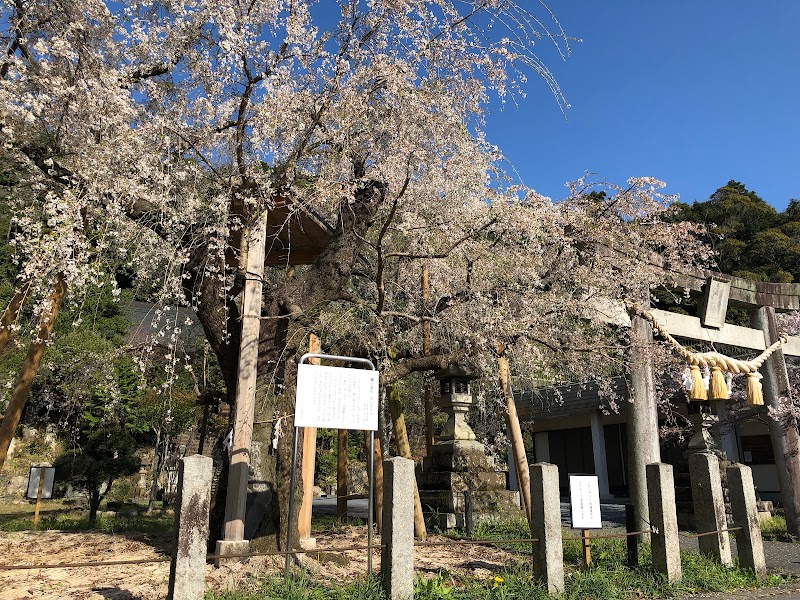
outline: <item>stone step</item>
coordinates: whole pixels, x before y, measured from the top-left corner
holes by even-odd
[[[472,491],[472,504],[474,513],[518,510],[520,505],[519,500],[519,491],[501,490],[480,490]],[[464,512],[464,493],[450,490],[420,490],[419,495],[424,510],[428,510],[427,506],[434,511],[452,513]]]
[[[505,473],[491,472],[464,473],[444,472],[422,472],[416,474],[419,490],[452,490],[462,492],[466,490],[502,490],[506,488],[506,478]]]
[[[479,472],[489,472],[494,470],[494,466],[485,454],[483,445],[475,441],[459,441],[434,444],[432,448],[431,455],[424,458],[422,464],[422,473],[447,471],[460,473]]]
[[[447,512],[441,513],[423,512],[427,523],[432,519],[437,518],[439,527],[444,530],[458,528],[462,529],[466,527],[466,522],[465,513],[461,512]],[[510,511],[506,511],[499,513],[473,513],[473,524],[494,522],[503,519],[513,518],[526,519],[524,512],[520,509]]]

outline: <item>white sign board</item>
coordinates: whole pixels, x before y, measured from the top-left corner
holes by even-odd
[[[572,529],[602,529],[602,521],[600,509],[600,497],[597,476],[587,476],[569,475]]]
[[[30,469],[27,493],[26,497],[30,499],[36,499],[39,485],[40,475],[42,467],[38,466],[31,466]],[[55,468],[47,466],[43,468],[45,472],[44,479],[44,485],[42,491],[42,499],[52,499]]]
[[[377,371],[351,368],[323,366],[301,363],[298,367],[295,419],[295,427],[307,427],[364,430],[378,431],[379,396],[379,375]]]

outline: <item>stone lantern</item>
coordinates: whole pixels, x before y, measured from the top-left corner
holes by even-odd
[[[440,443],[452,441],[476,441],[476,436],[465,418],[474,401],[470,387],[470,381],[477,378],[458,365],[452,365],[446,369],[435,374],[436,378],[440,381],[440,398],[437,403],[438,407],[447,415],[448,419],[439,436]]]
[[[448,419],[429,455],[425,457],[418,471],[419,495],[424,508],[430,513],[438,515],[440,528],[465,527],[468,503],[474,519],[480,519],[502,512],[509,514],[519,514],[519,492],[506,490],[506,475],[498,471],[491,460],[486,456],[484,446],[477,440],[474,432],[467,422],[467,415],[474,402],[469,383],[477,377],[460,366],[453,365],[434,375],[440,382],[440,397],[436,405],[447,415]]]

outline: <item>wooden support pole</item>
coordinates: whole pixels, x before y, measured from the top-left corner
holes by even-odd
[[[348,493],[347,475],[348,457],[348,431],[344,429],[339,429],[337,437],[337,510],[336,514],[337,518],[346,518],[347,514],[347,501],[346,497]]]
[[[378,533],[380,534],[382,530],[382,520],[383,516],[382,512],[383,500],[383,456],[380,435],[376,434],[374,437],[373,458],[373,476],[374,480],[373,495],[373,499],[374,515]],[[365,454],[368,464],[369,442],[369,431],[364,431],[364,442]],[[382,419],[379,418],[379,430]]]
[[[514,461],[513,467],[516,471],[522,505],[529,523],[531,525],[531,488],[529,467],[521,429],[511,386],[509,362],[504,353],[504,346],[498,356],[498,369],[499,381],[506,405],[506,423],[510,438]]]
[[[387,393],[388,403],[389,409],[393,424],[398,453],[402,458],[412,459],[410,446],[399,396],[399,387],[393,383]],[[414,530],[416,538],[425,539],[427,535],[416,478],[414,478]]]
[[[301,472],[303,495],[298,520],[299,540],[311,540],[311,525],[313,501],[313,494],[315,467],[317,432],[316,428],[306,427],[303,432],[303,442]],[[308,349],[309,353],[321,353],[321,341],[315,334],[309,333]],[[320,365],[320,358],[311,358],[309,363]]]
[[[424,401],[426,432],[426,447],[427,455],[431,456],[434,441],[433,406],[431,384],[427,377],[423,380],[424,394]],[[423,262],[421,281],[423,303],[427,314],[430,297],[429,272],[428,264]],[[430,356],[431,352],[431,322],[426,318],[423,322],[423,356]]]
[[[592,564],[591,549],[591,545],[590,530],[586,529],[581,529],[582,543],[582,555],[584,567],[588,569],[591,568]]]
[[[268,210],[265,210],[254,224],[241,238],[247,241],[246,274],[242,310],[242,326],[237,379],[234,426],[225,509],[224,540],[238,542],[244,541],[246,505],[250,463],[256,386],[259,337],[261,322],[262,292]]]
[[[38,327],[23,363],[22,368],[13,388],[12,395],[0,425],[0,470],[3,466],[11,443],[22,415],[23,410],[28,398],[32,384],[40,364],[66,290],[66,284],[63,274],[59,274],[56,278],[55,284],[48,300],[48,306],[41,315]]]
[[[199,441],[197,454],[203,455],[204,451],[205,441],[207,433],[207,427],[210,408],[207,395],[207,362],[209,345],[208,342],[204,342],[203,347],[203,392],[198,396],[203,402],[203,412],[199,437]],[[194,386],[197,390],[197,385]]]
[[[30,282],[25,282],[17,289],[9,302],[0,319],[0,351],[3,349],[11,337],[12,333],[12,326],[18,317],[25,299],[30,289]]]
[[[40,511],[45,479],[46,467],[42,466],[41,465],[39,473],[39,479],[37,491],[37,497],[36,501],[34,518],[33,525],[35,529],[38,525],[39,519],[39,515]]]

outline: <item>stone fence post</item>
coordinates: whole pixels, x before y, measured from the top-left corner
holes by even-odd
[[[539,463],[530,466],[531,494],[531,530],[533,538],[539,541],[533,543],[533,566],[534,576],[539,579],[546,585],[548,594],[556,596],[564,592],[564,567],[558,468],[555,464]]]
[[[697,532],[703,533],[728,529],[723,495],[718,457],[712,453],[701,452],[692,455],[689,459],[691,486]],[[698,537],[698,543],[701,554],[712,556],[725,566],[733,566],[732,556],[729,537],[727,531]]]
[[[412,600],[414,587],[413,544],[414,540],[414,497],[415,481],[414,464],[412,460],[400,457],[394,457],[383,462],[383,513],[381,539],[382,546],[381,559],[381,573],[383,587],[388,600]]]
[[[758,517],[755,493],[750,467],[740,464],[736,464],[727,468],[729,494],[735,527],[742,527],[741,531],[736,531],[738,558],[741,567],[752,569],[758,578],[766,576],[766,567],[764,550]]]
[[[179,462],[175,518],[177,538],[176,553],[171,562],[168,597],[169,600],[203,600],[205,591],[206,552],[209,533],[209,517],[213,463],[212,458],[199,455],[181,458]]]
[[[651,537],[652,561],[654,569],[664,574],[669,582],[679,582],[682,576],[675,498],[675,491],[673,473],[673,467],[667,464],[659,463],[646,464],[646,474],[650,523],[652,530]]]

